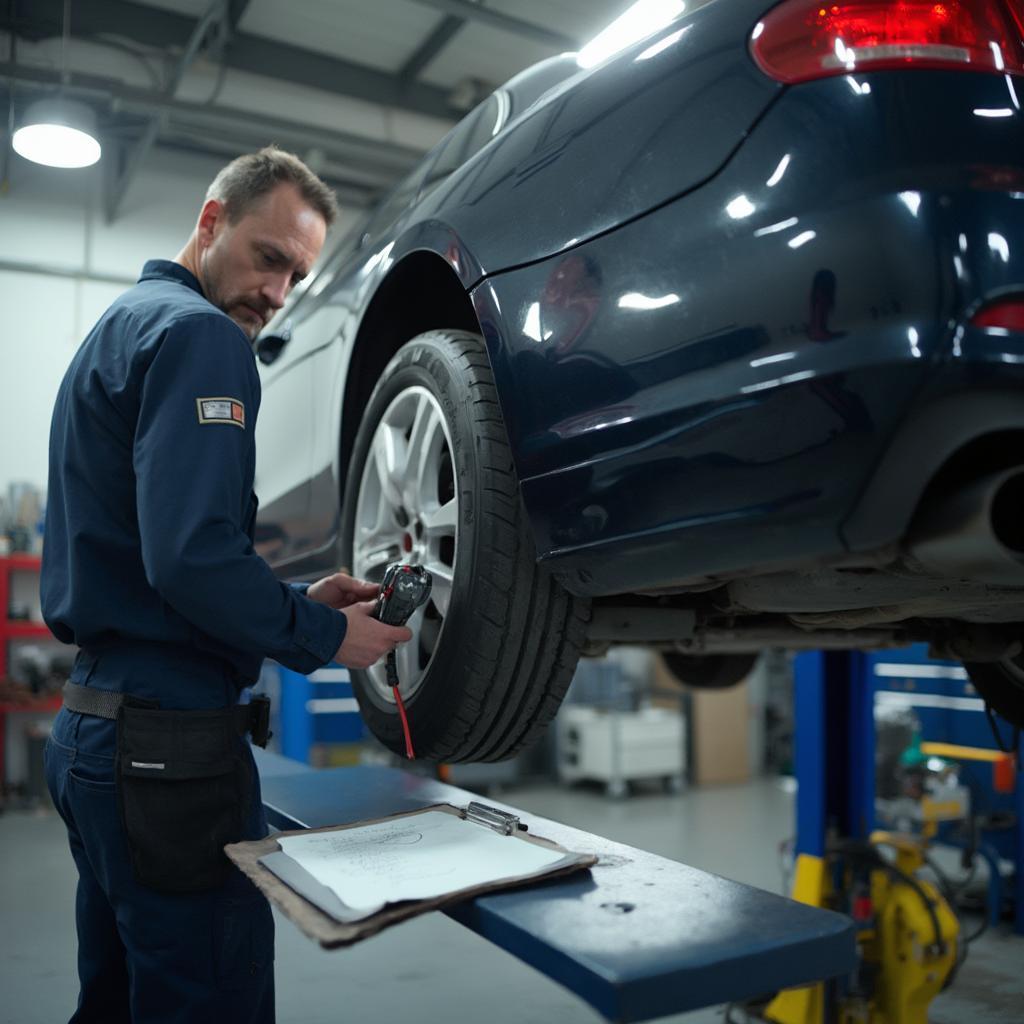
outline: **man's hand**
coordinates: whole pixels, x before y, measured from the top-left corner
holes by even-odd
[[[334,660],[350,668],[363,669],[375,663],[400,643],[410,640],[412,636],[411,630],[406,627],[388,626],[371,617],[375,604],[374,600],[348,605],[344,612],[348,623],[345,639],[335,655]]]
[[[323,578],[311,585],[308,589],[306,597],[335,609],[347,608],[356,603],[375,599],[379,593],[379,585],[352,578],[342,571]]]

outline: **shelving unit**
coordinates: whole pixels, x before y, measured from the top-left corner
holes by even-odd
[[[0,680],[7,676],[9,641],[16,639],[45,639],[53,636],[43,622],[8,619],[11,590],[11,574],[17,572],[30,572],[39,573],[41,566],[40,557],[31,555],[18,554],[0,558]],[[6,777],[6,722],[8,712],[56,712],[61,707],[62,699],[58,694],[54,696],[21,698],[12,701],[0,695],[0,803],[1,807]]]
[[[8,618],[11,587],[11,574],[15,572],[32,572],[39,573],[41,566],[41,559],[36,555],[18,554],[0,558],[0,680],[7,675],[8,663],[8,644],[10,640],[31,638],[44,639],[53,636],[43,622],[12,620]]]

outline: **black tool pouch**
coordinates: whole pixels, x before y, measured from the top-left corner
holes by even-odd
[[[236,727],[233,709],[202,711],[171,711],[123,705],[117,718],[117,782],[119,803],[135,876],[141,884],[168,892],[198,892],[220,886],[230,868],[222,846],[243,839],[246,817],[253,794],[252,761]]]

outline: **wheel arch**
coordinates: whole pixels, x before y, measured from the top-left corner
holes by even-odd
[[[438,329],[459,329],[479,333],[481,329],[471,299],[458,275],[445,258],[432,250],[416,250],[399,260],[378,287],[363,316],[354,342],[345,382],[340,429],[339,482],[344,487],[352,449],[362,413],[383,371],[392,358],[407,341],[426,331]]]

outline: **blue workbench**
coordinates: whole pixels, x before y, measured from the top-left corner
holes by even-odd
[[[638,1021],[755,996],[851,972],[856,959],[853,923],[849,919],[519,811],[506,804],[494,804],[520,815],[534,833],[554,840],[572,850],[595,853],[601,860],[591,871],[525,889],[487,895],[446,909],[445,913],[571,990],[611,1021]],[[256,749],[264,801],[270,823],[281,830],[340,824],[441,803],[463,805],[476,796],[464,790],[392,768],[367,766],[319,770]]]

